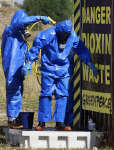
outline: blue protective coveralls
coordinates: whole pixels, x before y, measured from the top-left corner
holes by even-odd
[[[2,36],[2,47],[1,45],[2,60],[3,70],[5,75],[6,81],[6,90],[7,108],[7,116],[9,117],[16,118],[18,115],[20,111],[22,105],[22,101],[23,83],[23,78],[21,74],[21,69],[24,63],[25,58],[25,54],[27,51],[27,45],[22,36],[22,32],[27,25],[32,24],[40,20],[38,18],[37,16],[28,16],[24,10],[17,10],[13,17],[11,21],[11,24],[5,28],[5,29]]]
[[[69,60],[69,56],[72,49],[84,62],[86,64],[91,61],[91,58],[89,50],[85,47],[83,42],[79,39],[75,32],[72,29],[72,23],[70,20],[66,20],[62,22],[61,22],[50,28],[44,31],[39,33],[35,38],[33,42],[33,46],[32,47],[26,56],[26,59],[31,62],[33,62],[36,60],[41,48],[41,71],[42,75],[41,82],[41,91],[39,99],[39,106],[38,121],[45,122],[47,122],[51,120],[51,101],[52,95],[54,92],[56,101],[54,114],[52,119],[56,122],[64,122],[66,109],[67,102],[68,98],[69,80],[70,76],[69,67],[70,63]],[[61,49],[58,42],[57,35],[63,33],[61,32],[70,33],[70,35],[67,40],[66,43],[65,48]]]

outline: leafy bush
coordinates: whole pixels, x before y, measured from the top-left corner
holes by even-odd
[[[61,21],[67,19],[71,19],[73,15],[73,0],[24,0],[24,4],[23,4],[22,8],[26,10],[29,15],[40,15],[49,16],[58,22],[59,21]]]

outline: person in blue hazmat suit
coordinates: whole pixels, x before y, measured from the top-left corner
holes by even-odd
[[[52,119],[51,112],[51,105],[52,93],[53,95],[54,93],[56,102],[55,106],[55,110],[53,115],[53,119],[56,123],[56,129],[59,130],[63,130],[67,131],[71,130],[71,127],[65,126],[64,122],[68,97],[69,81],[70,76],[69,67],[70,64],[69,59],[70,52],[73,51],[83,60],[85,64],[87,64],[92,70],[93,68],[94,74],[98,73],[96,68],[91,62],[91,56],[89,50],[85,47],[84,43],[80,40],[75,32],[72,28],[72,22],[69,20],[65,20],[48,29],[41,32],[36,36],[33,42],[33,45],[29,52],[27,53],[26,58],[26,64],[23,69],[24,71],[25,69],[25,74],[26,76],[28,70],[27,69],[26,65],[31,63],[35,61],[38,57],[41,48],[41,69],[40,67],[42,77],[41,78],[41,90],[39,100],[38,119],[39,123],[37,127],[36,126],[36,130],[40,131],[44,129],[45,127],[45,123],[50,121]]]
[[[24,77],[22,72],[21,70],[24,64],[25,56],[26,51],[27,53],[27,49],[26,38],[30,35],[28,31],[27,30],[27,26],[41,20],[43,24],[51,23],[48,17],[44,16],[28,16],[24,10],[17,10],[13,17],[12,16],[11,24],[6,27],[3,33],[2,38],[1,52],[2,56],[2,60],[3,70],[5,75],[6,81],[6,92],[7,106],[8,126],[10,128],[23,128],[19,119],[19,113],[22,106],[22,101],[23,85],[23,81]]]

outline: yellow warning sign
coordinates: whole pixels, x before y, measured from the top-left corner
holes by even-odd
[[[110,93],[98,92],[83,90],[82,93],[82,108],[85,110],[89,110],[97,112],[105,113],[110,114],[112,113],[111,106],[112,105],[111,102],[112,102],[111,99],[111,95]]]
[[[110,0],[83,0],[81,1],[82,11],[82,22],[81,39],[90,51],[92,58],[92,62],[96,67],[98,72],[97,76],[94,76],[93,72],[87,65],[83,64],[82,65],[82,107],[84,110],[88,110],[97,112],[110,114],[111,112],[112,105],[111,92],[111,37],[111,10],[112,12],[111,6],[112,4]]]

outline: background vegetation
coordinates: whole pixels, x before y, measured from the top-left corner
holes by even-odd
[[[71,19],[73,14],[73,0],[24,0],[24,3],[22,7],[23,8],[26,10],[29,15],[40,15],[49,16],[51,17],[58,22],[59,21],[67,19]]]

